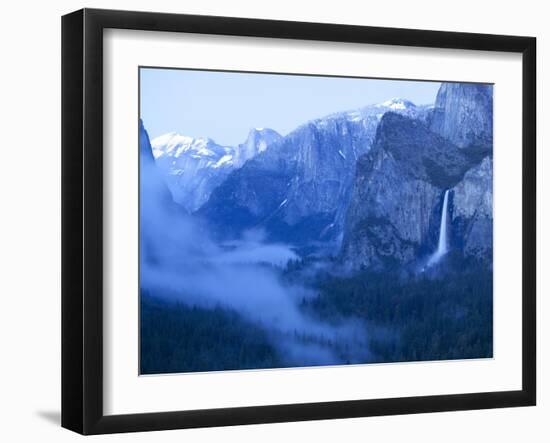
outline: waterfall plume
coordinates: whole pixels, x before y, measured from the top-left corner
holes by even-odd
[[[448,188],[445,192],[444,197],[442,208],[440,223],[440,229],[437,248],[435,252],[431,255],[428,261],[427,265],[431,266],[438,262],[448,251],[448,196],[449,192]]]

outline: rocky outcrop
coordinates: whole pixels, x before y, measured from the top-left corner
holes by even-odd
[[[416,178],[430,183],[437,187],[444,189],[452,187],[462,178],[464,174],[472,165],[472,161],[468,155],[452,143],[440,136],[430,131],[424,123],[395,113],[387,113],[383,118],[378,128],[375,145],[377,151],[384,151],[398,164],[401,175]],[[372,172],[380,174],[373,165]]]
[[[438,219],[437,215],[445,189],[455,186],[462,178],[471,165],[469,158],[460,149],[436,134],[432,133],[424,123],[388,112],[384,117],[379,126],[373,150],[361,158],[357,167],[357,173],[350,205],[347,214],[342,253],[344,261],[356,268],[362,266],[372,267],[409,262],[417,258],[423,247],[431,242],[430,238]]]
[[[264,152],[270,146],[281,139],[281,135],[274,130],[269,128],[252,128],[249,133],[245,142],[239,145],[235,151],[233,162],[236,168],[242,167],[245,162],[253,158],[258,154]]]
[[[461,251],[465,255],[488,260],[492,257],[492,87],[483,85],[463,84],[443,84],[438,94],[436,106],[426,119],[412,119],[388,112],[379,124],[373,149],[359,160],[350,204],[346,217],[341,255],[342,261],[354,268],[365,266],[373,268],[412,263],[436,250],[441,221],[444,192],[449,189],[450,203],[448,209],[450,217],[449,229],[452,249]]]
[[[465,255],[474,256],[479,259],[490,259],[492,255],[493,239],[493,164],[491,156],[487,156],[481,163],[468,171],[463,178],[453,189],[452,228],[451,232],[454,245],[464,251]]]
[[[438,92],[435,105],[430,120],[430,129],[448,140],[460,148],[466,148],[491,149],[493,137],[493,85],[466,83],[443,83]]]

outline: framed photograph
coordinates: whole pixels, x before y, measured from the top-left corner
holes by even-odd
[[[62,426],[83,434],[93,434],[536,405],[536,290],[535,79],[536,43],[535,38],[217,17],[83,9],[63,17],[62,24],[62,221]]]

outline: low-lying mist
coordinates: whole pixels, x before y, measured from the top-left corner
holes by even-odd
[[[280,275],[287,262],[299,258],[290,245],[266,243],[262,230],[253,230],[233,241],[217,244],[213,241],[206,224],[200,219],[185,213],[165,197],[166,192],[154,165],[146,159],[142,159],[140,185],[140,288],[153,296],[166,300],[204,308],[223,307],[237,312],[247,320],[265,329],[273,344],[290,364],[307,365],[342,363],[344,359],[336,350],[335,342],[356,348],[355,355],[368,356],[364,331],[357,325],[349,323],[345,325],[329,325],[309,317],[299,310],[299,302],[314,296],[313,291],[304,285],[284,282]]]

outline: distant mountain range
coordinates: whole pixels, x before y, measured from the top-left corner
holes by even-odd
[[[209,138],[194,138],[177,134],[173,132],[158,137],[152,140],[153,154],[158,165],[165,175],[167,184],[176,202],[180,204],[189,212],[193,212],[200,208],[209,198],[212,191],[223,182],[230,172],[241,167],[248,160],[265,150],[267,146],[280,139],[280,135],[274,130],[261,128],[251,130],[246,141],[241,145],[233,147],[219,145]]]
[[[341,239],[345,215],[350,200],[357,159],[369,151],[374,140],[378,124],[385,113],[393,112],[424,120],[431,107],[418,107],[406,100],[395,99],[379,104],[365,107],[354,111],[337,113],[305,123],[271,145],[262,153],[245,163],[243,167],[231,173],[223,183],[213,191],[211,197],[198,212],[209,220],[221,236],[234,237],[251,228],[263,228],[268,234],[270,239],[289,242],[301,246],[317,243],[335,247]]]
[[[239,238],[247,229],[264,229],[267,241],[281,241],[295,245],[303,254],[319,253],[336,255],[354,267],[375,266],[410,262],[435,248],[444,192],[449,189],[451,246],[476,257],[489,257],[492,251],[492,86],[460,83],[443,83],[433,106],[416,106],[405,99],[394,99],[352,111],[336,113],[303,124],[284,137],[271,129],[252,129],[244,143],[234,147],[221,146],[209,139],[196,139],[172,133],[153,139],[151,148],[155,161],[175,201],[188,211],[203,217],[219,240]]]

